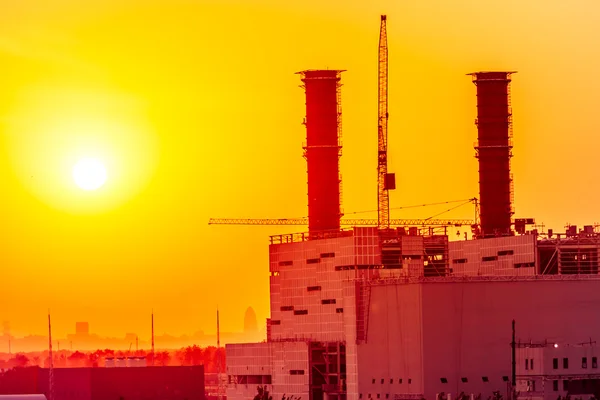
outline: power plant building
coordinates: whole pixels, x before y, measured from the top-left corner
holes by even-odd
[[[516,336],[520,342],[548,340],[556,344],[589,342],[600,332],[600,278],[598,274],[600,237],[593,226],[568,228],[565,233],[542,233],[530,228],[533,219],[513,219],[510,165],[511,147],[510,72],[473,73],[478,95],[478,143],[476,147],[480,168],[481,224],[473,227],[474,239],[453,241],[431,229],[412,227],[385,228],[360,226],[347,230],[339,229],[339,194],[334,177],[338,176],[337,153],[312,157],[307,157],[309,190],[309,233],[271,236],[269,248],[270,306],[266,342],[227,345],[228,400],[253,398],[259,386],[266,386],[275,400],[285,396],[298,396],[306,400],[393,400],[458,398],[462,394],[487,398],[498,391],[505,397],[511,397],[513,387],[523,390],[523,376],[513,382],[511,343],[513,319],[516,323]],[[338,98],[338,71],[311,71],[311,76],[332,80],[323,98]],[[329,149],[338,141],[331,133],[340,129],[327,123]],[[313,108],[307,85],[307,112],[318,114]],[[314,170],[326,184],[310,177]],[[323,165],[313,169],[311,163],[314,158]],[[313,122],[309,116],[307,122],[308,136]],[[591,366],[593,355],[587,355]]]

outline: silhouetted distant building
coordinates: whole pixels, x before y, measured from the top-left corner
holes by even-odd
[[[76,335],[89,335],[89,323],[87,322],[76,322],[76,332],[75,330]]]
[[[257,324],[257,320],[255,312],[252,307],[248,307],[248,308],[245,313],[244,322],[244,333],[253,333],[257,332],[258,329]]]
[[[54,400],[117,400],[121,398],[128,400],[204,400],[205,396],[204,379],[204,366],[175,366],[173,367],[113,368],[54,368]],[[17,368],[0,375],[0,394],[44,394],[48,397],[48,369],[33,367],[31,368]]]

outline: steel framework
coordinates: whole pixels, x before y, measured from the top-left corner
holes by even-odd
[[[388,49],[387,44],[386,15],[381,15],[378,61],[378,226],[386,228],[390,226],[389,201],[389,190],[395,187],[394,177],[393,173],[388,175],[387,166],[388,116]]]
[[[253,218],[248,219],[240,218],[210,218],[208,224],[211,225],[294,225],[299,226],[308,224],[308,218],[285,218],[275,219],[265,218],[261,219]],[[420,227],[437,226],[441,227],[448,226],[470,226],[476,223],[472,220],[468,219],[391,219],[388,226],[407,227],[411,226]],[[378,220],[374,219],[346,219],[341,221],[341,225],[350,226],[378,226]]]

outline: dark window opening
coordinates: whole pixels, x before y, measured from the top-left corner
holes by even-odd
[[[308,310],[294,310],[294,315],[306,315],[308,314]]]
[[[482,376],[482,381],[485,382],[489,382],[489,378],[486,376]]]
[[[335,257],[335,253],[331,252],[332,253],[321,253],[320,256],[322,258],[331,258]]]
[[[294,306],[281,306],[280,309],[280,311],[292,311],[294,310]]]
[[[516,263],[514,264],[514,268],[527,268],[534,267],[535,265],[535,263],[533,262],[529,263]]]
[[[381,379],[381,384],[384,384],[384,378]]]
[[[553,369],[558,369],[559,365],[559,361],[558,358],[553,358]]]
[[[528,370],[529,368],[529,359],[525,359],[525,370]]]
[[[403,382],[402,378],[399,378],[399,382],[397,383],[402,384]]]
[[[563,358],[563,367],[564,369],[568,369],[569,365],[568,362],[568,358]]]
[[[324,304],[336,304],[336,299],[325,299],[321,300],[321,303]]]
[[[290,375],[304,375],[305,373],[305,371],[303,370],[290,370]]]
[[[501,250],[503,251],[498,251],[498,256],[513,255],[514,253],[514,251],[512,250]]]
[[[509,380],[508,376],[503,376],[502,379],[504,382],[508,382]]]
[[[362,399],[362,393],[359,394],[359,399]]]
[[[410,377],[408,380],[408,384],[411,384],[412,383],[412,379]]]
[[[336,308],[336,313],[343,313],[343,308]]]
[[[293,261],[280,261],[279,264],[279,266],[289,266],[293,265]]]
[[[484,262],[491,261],[495,261],[499,258],[496,256],[489,256],[485,257],[482,257],[482,261]]]
[[[563,391],[568,391],[569,385],[569,381],[567,380],[563,380]]]
[[[320,263],[320,258],[315,258],[313,259],[307,259],[306,262],[308,264],[313,264]]]
[[[447,378],[443,377],[441,378],[440,379],[441,383],[446,384],[448,383]]]
[[[390,398],[389,397],[389,393],[386,393],[386,399]]]
[[[592,357],[592,368],[598,368],[597,357]]]
[[[534,360],[532,359],[530,359],[530,369],[532,369],[533,371],[534,367]]]
[[[271,325],[281,325],[281,321],[279,320],[272,320],[270,321]]]
[[[378,400],[380,398],[380,394],[378,392],[377,396]]]
[[[390,384],[393,384],[393,379],[394,378],[390,379]]]
[[[553,383],[553,391],[558,391],[559,389],[559,384],[558,380],[554,380]]]
[[[462,377],[461,380],[463,383],[467,383],[468,381],[469,380],[465,377]]]
[[[372,384],[375,384],[375,380],[376,381],[374,377],[372,380]]]
[[[582,368],[586,369],[587,367],[587,357],[582,357]]]
[[[463,259],[453,259],[452,263],[457,264],[467,263],[467,259],[465,258],[461,258]]]
[[[321,286],[308,286],[307,289],[307,291],[311,292],[312,291],[319,291],[321,290]]]

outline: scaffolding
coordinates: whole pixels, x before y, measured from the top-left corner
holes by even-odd
[[[311,342],[309,345],[310,387],[310,400],[346,400],[347,394],[346,379],[346,347],[344,342]]]

